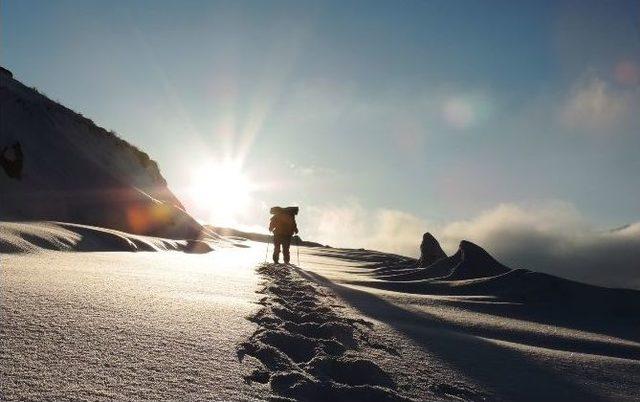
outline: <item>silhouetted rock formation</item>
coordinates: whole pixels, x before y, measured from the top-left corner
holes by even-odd
[[[437,240],[429,233],[425,233],[421,246],[421,256],[418,262],[418,266],[413,265],[413,269],[404,268],[401,272],[385,276],[385,279],[399,282],[428,280],[447,281],[452,281],[490,277],[504,274],[513,270],[503,265],[496,260],[483,249],[475,244],[465,240],[461,241],[457,252],[451,256],[447,256],[441,248]]]
[[[398,281],[439,280],[448,280],[452,281],[488,277],[504,274],[512,270],[497,261],[482,248],[466,240],[461,241],[457,252],[451,256],[446,255],[435,238],[430,233],[425,233],[421,247],[422,255],[418,261],[419,265],[415,270],[388,276],[387,279]],[[429,260],[433,262],[428,265]]]
[[[148,155],[111,132],[97,126],[89,119],[49,99],[45,96],[13,79],[11,73],[3,69],[0,73],[0,191],[0,220],[48,220],[70,222],[116,229],[131,233],[180,239],[197,238],[203,229],[184,209],[180,202],[169,189],[156,164]]]
[[[422,242],[420,246],[420,257],[418,261],[418,267],[426,267],[434,263],[443,258],[446,258],[447,256],[441,247],[438,241],[428,232],[423,235]]]
[[[454,267],[452,273],[445,279],[450,280],[460,280],[485,277],[489,277],[503,274],[512,270],[501,264],[482,248],[468,241],[464,240],[460,242],[458,253],[460,253],[460,262]]]

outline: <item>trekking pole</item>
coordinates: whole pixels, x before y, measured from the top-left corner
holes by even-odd
[[[266,250],[265,254],[265,258],[264,262],[266,263],[267,262],[269,247],[271,241],[271,237],[269,234],[268,238]]]

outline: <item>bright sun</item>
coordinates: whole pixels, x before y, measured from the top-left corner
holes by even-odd
[[[209,211],[209,217],[210,223],[219,226],[232,225],[236,223],[236,217],[246,209],[250,201],[252,186],[249,180],[243,173],[239,165],[232,162],[215,163],[209,162],[201,166],[192,173],[190,192],[192,200],[200,210]]]

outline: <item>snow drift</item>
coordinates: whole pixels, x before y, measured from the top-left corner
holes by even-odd
[[[4,220],[49,220],[71,222],[115,229],[136,234],[175,238],[196,238],[203,228],[184,210],[182,205],[169,189],[156,164],[148,155],[115,135],[96,125],[90,120],[55,102],[12,78],[9,72],[0,75],[0,218]]]
[[[85,225],[59,222],[42,222],[0,222],[0,253],[29,253],[47,250],[60,251],[77,251],[81,252],[92,251],[164,251],[173,250],[200,253],[212,251],[212,243],[220,243],[220,239],[216,234],[206,233],[200,239],[178,240],[130,234],[116,230]]]

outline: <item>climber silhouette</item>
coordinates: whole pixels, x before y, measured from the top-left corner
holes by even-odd
[[[280,248],[282,248],[282,252],[284,256],[284,260],[285,264],[289,264],[290,260],[290,248],[292,237],[293,235],[299,233],[295,219],[295,215],[299,212],[299,207],[289,207],[285,208],[279,207],[273,207],[270,211],[273,216],[270,218],[269,231],[273,233],[274,242],[273,261],[275,264],[279,263]]]

